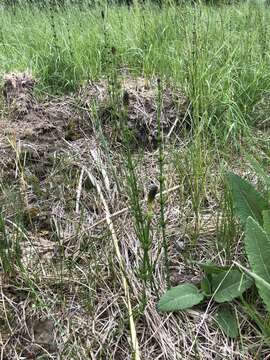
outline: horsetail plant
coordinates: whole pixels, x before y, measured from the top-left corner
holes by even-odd
[[[153,276],[153,266],[150,255],[152,245],[151,226],[153,215],[153,204],[157,190],[157,186],[152,186],[149,191],[147,201],[147,208],[145,212],[143,208],[140,197],[141,192],[139,186],[139,181],[136,172],[134,161],[132,156],[131,145],[133,143],[134,139],[132,131],[127,127],[128,117],[128,109],[130,100],[128,91],[124,90],[122,100],[123,109],[120,113],[119,129],[122,136],[124,148],[124,157],[127,187],[131,209],[134,221],[135,231],[141,246],[142,252],[140,259],[139,276],[143,282],[143,291],[141,301],[141,311],[143,311],[147,303],[147,287],[149,283],[156,292]]]
[[[164,197],[163,193],[164,187],[164,149],[163,132],[161,116],[162,116],[162,86],[161,81],[159,78],[157,81],[158,87],[157,110],[157,118],[158,140],[158,144],[159,156],[158,160],[159,164],[159,179],[160,195],[159,199],[160,207],[160,223],[162,239],[162,245],[164,253],[164,265],[167,287],[170,288],[169,260],[168,259],[168,246],[165,232],[166,226],[164,212]]]

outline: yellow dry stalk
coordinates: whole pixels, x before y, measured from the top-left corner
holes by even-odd
[[[130,327],[131,338],[133,350],[133,355],[134,360],[140,360],[140,355],[138,342],[136,330],[130,298],[129,288],[127,279],[121,254],[118,243],[118,241],[112,220],[108,205],[104,197],[100,186],[98,182],[94,176],[85,168],[83,169],[87,174],[90,180],[95,187],[103,204],[104,210],[105,210],[106,220],[108,226],[113,240],[114,247],[121,271],[122,284],[124,291],[126,299],[126,304],[128,311]]]
[[[11,135],[13,136],[7,137],[7,140],[11,147],[14,151],[16,156],[16,164],[19,172],[20,178],[21,187],[22,191],[22,194],[24,194],[25,199],[25,203],[26,207],[28,205],[28,201],[26,195],[27,182],[25,178],[24,169],[24,168],[21,162],[21,149],[20,144],[17,140],[15,135]]]

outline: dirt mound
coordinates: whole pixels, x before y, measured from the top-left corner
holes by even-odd
[[[56,152],[62,151],[78,140],[82,142],[90,138],[98,139],[96,130],[99,123],[103,133],[111,145],[122,143],[122,132],[120,118],[124,113],[127,128],[132,131],[133,147],[136,151],[139,147],[155,148],[157,143],[157,85],[149,82],[142,78],[125,78],[117,90],[119,102],[115,102],[116,108],[112,102],[112,89],[105,80],[88,83],[77,93],[70,96],[48,97],[39,102],[34,95],[34,87],[37,81],[28,73],[12,73],[4,76],[3,94],[6,105],[6,116],[0,122],[1,169],[2,175],[9,175],[18,165],[18,155],[24,163],[24,167],[28,163],[36,168],[38,164],[45,172],[44,161]],[[172,135],[179,135],[181,129],[189,127],[189,101],[181,92],[174,92],[166,85],[162,92],[162,102],[161,121],[164,134],[167,140]]]
[[[50,157],[53,153],[62,151],[66,146],[67,142],[76,140],[83,137],[92,132],[88,124],[85,120],[86,112],[78,110],[76,102],[76,97],[72,96],[52,97],[48,97],[39,102],[34,95],[34,86],[36,82],[31,75],[24,73],[12,74],[4,76],[3,93],[6,106],[5,115],[0,123],[0,136],[1,158],[0,163],[2,176],[10,176],[10,174],[18,165],[18,161],[22,161],[24,166],[29,166],[41,164],[41,168],[45,171],[44,165],[44,161]]]
[[[24,73],[11,73],[4,76],[3,95],[5,100],[9,107],[12,111],[14,116],[22,116],[28,113],[32,108],[34,104],[34,99],[33,92],[34,86],[36,82],[30,74]]]
[[[157,84],[147,81],[144,77],[133,78],[129,77],[124,79],[121,84],[116,84],[115,89],[108,85],[107,81],[91,82],[84,87],[80,94],[82,103],[84,107],[90,109],[96,104],[96,118],[101,121],[105,134],[112,140],[121,141],[118,130],[115,126],[121,112],[125,112],[125,119],[127,128],[132,131],[134,140],[137,146],[144,146],[155,148],[157,144],[158,134],[157,114],[158,112],[158,91]],[[180,131],[190,129],[189,102],[187,97],[179,91],[175,92],[168,86],[164,86],[162,90],[161,113],[161,123],[164,134],[168,138],[173,134],[180,134]],[[116,105],[117,109],[116,115],[113,100],[118,96],[119,101]]]

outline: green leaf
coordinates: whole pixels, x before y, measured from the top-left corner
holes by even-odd
[[[235,338],[239,335],[239,331],[237,321],[235,315],[228,306],[221,306],[218,310],[218,312],[215,317],[215,319],[221,329],[225,334],[226,335],[231,338]]]
[[[258,275],[244,267],[240,264],[238,264],[239,268],[241,268],[243,270],[251,277],[256,281],[258,281],[258,282],[263,284],[263,286],[267,288],[270,292],[270,283],[269,283],[262,278]]]
[[[191,284],[182,284],[168,290],[161,298],[158,303],[158,310],[162,312],[168,312],[187,309],[195,305],[200,303],[204,298],[204,296],[195,285]]]
[[[214,275],[212,279],[212,292],[215,293],[214,300],[219,303],[230,301],[238,297],[252,285],[254,281],[236,269],[233,270],[227,271]]]
[[[211,262],[206,261],[205,263],[198,263],[199,266],[203,269],[206,274],[216,274],[222,272],[224,272],[224,270],[228,270],[232,267],[226,266],[219,266]]]
[[[201,289],[206,296],[211,296],[212,292],[211,280],[212,278],[211,274],[206,275],[203,279],[202,279],[200,284],[201,288]]]
[[[270,234],[270,210],[264,210],[262,214],[263,214],[263,227],[265,231],[269,236]]]
[[[251,268],[252,272],[256,274],[259,277],[263,279],[266,283],[270,284],[270,238],[260,225],[253,219],[250,216],[247,221],[246,228],[245,245],[246,251]],[[268,287],[264,285],[262,281],[255,280],[259,293],[266,306],[268,311],[270,311],[270,292]]]
[[[234,204],[235,210],[241,221],[245,225],[247,218],[250,216],[256,220],[262,225],[263,221],[262,213],[264,209],[265,210],[269,209],[268,203],[263,197],[250,183],[238,176],[232,173],[228,173],[228,179],[232,193]]]

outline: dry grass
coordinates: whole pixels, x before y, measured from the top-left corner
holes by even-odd
[[[6,359],[132,359],[132,343],[127,305],[127,295],[123,286],[123,271],[127,281],[141,359],[268,359],[269,353],[245,316],[236,308],[242,337],[236,341],[228,340],[217,327],[213,317],[215,304],[211,302],[189,311],[165,315],[157,312],[156,305],[158,298],[166,289],[159,217],[159,205],[156,201],[151,229],[153,241],[151,256],[154,263],[154,280],[158,290],[158,295],[149,287],[147,291],[148,302],[143,314],[140,308],[143,285],[138,276],[141,248],[134,229],[132,214],[129,210],[123,159],[120,152],[121,144],[105,147],[98,131],[90,125],[86,110],[78,109],[78,101],[65,102],[65,106],[61,109],[62,99],[43,106],[44,123],[29,120],[29,113],[18,123],[6,120],[6,126],[14,128],[13,143],[1,126],[1,141],[7,145],[1,148],[3,174],[8,171],[8,181],[2,184],[2,216],[5,222],[5,230],[13,245],[18,241],[21,249],[20,262],[14,257],[13,271],[8,274],[0,271],[0,326],[1,360]],[[200,214],[200,231],[196,248],[190,245],[194,224],[194,216],[186,179],[189,174],[179,174],[174,162],[175,153],[181,159],[189,145],[188,140],[174,139],[175,144],[168,143],[165,148],[166,200],[165,208],[166,236],[169,246],[170,271],[173,284],[189,281],[197,283],[202,275],[199,268],[191,263],[190,259],[201,261],[209,258],[222,264],[223,254],[217,250],[215,239],[218,210],[218,194],[209,193]],[[143,152],[137,151],[134,156],[141,195],[142,207],[150,185],[158,182],[158,153],[153,148]],[[104,202],[108,207],[106,211],[116,215],[111,218],[120,250],[121,262],[117,256],[104,209]],[[75,113],[79,119],[71,130],[76,136],[66,137],[70,120]],[[29,130],[33,124],[39,124],[40,133],[32,126],[32,137],[25,136],[23,129]],[[29,157],[29,152],[22,152],[27,146],[36,157]],[[239,257],[237,245],[233,256]],[[50,128],[43,132],[49,122]]]

